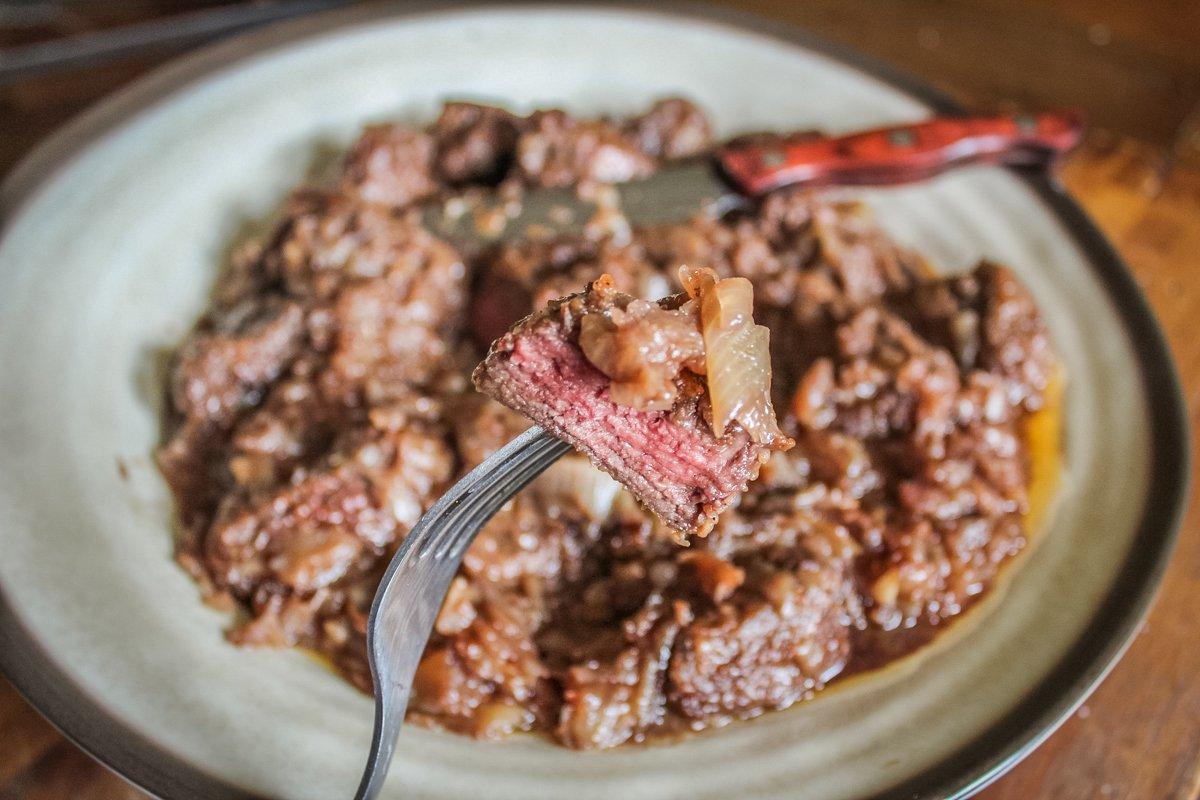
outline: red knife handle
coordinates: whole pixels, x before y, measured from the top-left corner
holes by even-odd
[[[757,196],[785,186],[800,184],[831,185],[883,185],[909,182],[931,177],[959,164],[974,163],[1044,166],[1079,143],[1083,128],[1081,115],[1074,111],[1060,111],[1038,115],[983,117],[942,117],[914,124],[877,129],[839,137],[783,138],[765,143],[731,144],[717,150],[717,161],[739,190],[750,196]]]

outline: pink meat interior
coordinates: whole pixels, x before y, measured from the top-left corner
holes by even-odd
[[[492,387],[501,399],[589,455],[592,460],[629,488],[644,504],[678,530],[693,529],[699,520],[725,507],[735,494],[744,490],[760,450],[739,432],[717,440],[702,419],[683,419],[664,411],[640,411],[614,403],[609,397],[609,379],[586,359],[577,345],[567,340],[554,326],[543,326],[520,333],[504,359],[495,359],[488,366]]]

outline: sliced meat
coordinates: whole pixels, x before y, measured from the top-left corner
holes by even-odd
[[[688,335],[686,311],[670,317],[678,326],[657,322],[639,332],[631,360],[609,351],[604,360],[643,401],[640,409],[621,404],[613,395],[618,383],[589,360],[580,339],[589,317],[611,321],[615,311],[639,308],[638,321],[680,304],[678,297],[654,306],[615,292],[610,282],[596,282],[585,292],[557,300],[498,340],[473,377],[478,388],[567,440],[628,488],[642,502],[676,531],[706,533],[721,510],[729,505],[755,475],[768,449],[735,424],[719,439],[705,419],[703,390],[699,382],[683,373],[682,368],[702,355],[703,345],[694,326]]]

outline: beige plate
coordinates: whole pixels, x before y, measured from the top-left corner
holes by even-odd
[[[40,709],[100,758],[156,793],[177,798],[265,796],[295,799],[349,797],[357,781],[371,731],[371,701],[300,653],[238,650],[222,640],[226,617],[200,603],[195,585],[171,560],[171,506],[149,457],[158,431],[158,365],[199,314],[227,244],[299,182],[324,146],[343,146],[366,121],[394,118],[428,119],[448,95],[499,100],[520,109],[559,103],[581,113],[632,111],[663,94],[682,92],[711,111],[719,132],[819,127],[834,131],[918,119],[950,105],[935,93],[794,32],[718,20],[709,12],[660,12],[578,6],[351,10],[252,34],[179,61],[90,111],[41,148],[2,188],[0,262],[0,664]],[[889,671],[797,708],[670,746],[581,755],[531,738],[495,746],[413,728],[403,732],[390,798],[783,798],[936,797],[968,793],[1047,736],[1115,660],[1145,610],[1169,552],[1186,472],[1184,422],[1172,368],[1160,335],[1125,269],[1075,205],[1047,180],[978,167],[920,186],[867,194],[886,226],[945,270],[965,268],[984,255],[1011,264],[1040,299],[1070,377],[1066,406],[1066,478],[1051,525],[984,618],[912,669]]]

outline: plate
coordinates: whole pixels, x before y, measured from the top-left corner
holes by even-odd
[[[159,431],[161,362],[198,316],[229,244],[269,213],[289,189],[368,121],[430,118],[446,96],[483,98],[524,110],[553,103],[582,113],[629,112],[664,94],[682,93],[710,111],[720,136],[756,129],[823,128],[832,132],[919,119],[955,106],[938,94],[875,64],[793,32],[701,11],[631,7],[481,6],[448,8],[371,6],[302,20],[235,39],[170,65],[83,115],[39,149],[0,190],[0,642],[0,666],[35,705],[87,750],[154,794],[174,798],[325,798],[351,795],[367,749],[373,715],[370,701],[301,653],[239,650],[223,641],[227,617],[201,604],[195,584],[172,562],[171,503],[150,458]],[[919,186],[864,193],[886,227],[945,271],[964,269],[983,256],[1010,264],[1039,298],[1070,378],[1065,401],[1065,474],[1053,516],[996,598],[925,658],[827,693],[808,704],[671,745],[581,755],[530,737],[496,745],[415,729],[402,733],[389,798],[820,798],[967,796],[1048,736],[1117,659],[1145,612],[1170,552],[1186,477],[1185,424],[1173,369],[1160,333],[1125,267],[1077,206],[1048,178],[973,167]]]

